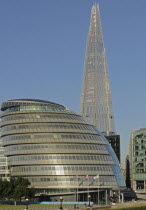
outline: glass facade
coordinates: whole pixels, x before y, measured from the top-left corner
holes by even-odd
[[[90,123],[97,127],[101,132],[105,133],[105,135],[109,135],[109,133],[115,133],[115,125],[113,111],[111,95],[110,87],[107,68],[105,50],[103,41],[102,28],[101,24],[99,6],[95,3],[92,8],[91,12],[90,25],[87,41],[85,60],[83,80],[81,99],[80,112],[84,119],[85,119]]]
[[[146,190],[146,128],[140,128],[142,129],[132,131],[131,135],[130,144],[130,169],[131,185],[134,190]]]
[[[2,144],[4,148],[4,154],[8,159],[11,175],[13,177],[23,176],[29,179],[32,186],[39,190],[45,189],[48,193],[55,189],[54,191],[59,192],[63,189],[73,191],[76,187],[85,191],[88,189],[97,190],[97,188],[115,189],[126,186],[125,185],[119,166],[117,159],[111,147],[108,142],[100,132],[95,127],[88,123],[79,115],[61,105],[50,102],[38,100],[26,100],[11,100],[3,103],[1,109],[1,122]],[[99,175],[98,180],[93,178]],[[45,109],[44,107],[49,107]]]
[[[103,133],[111,145],[115,152],[120,163],[120,136],[116,134],[114,116],[112,102],[110,87],[106,62],[106,56],[103,39],[101,22],[99,6],[95,3],[92,8],[91,13],[90,24],[87,41],[85,60],[83,80],[81,97],[80,112],[83,118],[93,125]]]
[[[105,137],[108,141],[112,147],[119,161],[119,163],[121,158],[120,157],[120,135],[118,135],[114,134],[114,135],[105,136]]]

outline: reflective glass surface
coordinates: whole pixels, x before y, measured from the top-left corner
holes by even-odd
[[[12,101],[4,104],[3,109],[4,111],[1,117],[2,121],[1,125],[2,129],[2,143],[5,149],[4,153],[8,158],[8,162],[11,172],[11,176],[24,176],[29,178],[33,186],[39,188],[48,186],[51,190],[53,187],[58,188],[74,188],[75,183],[74,179],[78,175],[78,182],[76,182],[76,186],[86,189],[94,187],[96,189],[98,184],[100,188],[107,188],[118,187],[121,183],[117,178],[120,172],[118,166],[118,165],[107,141],[94,126],[91,125],[84,121],[83,118],[65,107],[51,104],[46,105],[34,104],[37,103],[42,103],[34,101],[33,105],[31,100],[27,106],[27,101],[19,101],[15,102]],[[99,175],[98,180],[93,178]],[[84,178],[88,174],[88,179]],[[13,105],[17,105],[17,107],[12,107]]]

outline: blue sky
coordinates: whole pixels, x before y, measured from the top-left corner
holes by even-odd
[[[81,87],[87,34],[89,29],[90,15],[91,8],[94,1],[88,0],[15,0],[1,0],[0,3],[0,103],[6,100],[17,98],[35,98],[47,100],[63,104],[77,112],[79,111]],[[146,88],[146,14],[146,0],[99,0],[95,1],[100,4],[101,19],[103,31],[104,43],[106,50],[108,69],[110,78],[117,131],[121,136],[122,161],[128,152],[128,144],[131,130],[138,129],[142,127],[146,127],[146,110],[145,106],[146,102],[145,92]]]

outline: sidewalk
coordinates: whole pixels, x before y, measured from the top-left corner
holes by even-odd
[[[126,208],[131,207],[146,206],[146,201],[144,200],[140,200],[136,201],[132,201],[121,203],[115,203],[115,204],[110,207],[112,208],[120,208],[125,207]]]

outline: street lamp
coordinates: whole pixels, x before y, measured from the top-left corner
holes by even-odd
[[[98,179],[98,207],[99,205],[99,174],[97,175],[93,178],[94,180]]]
[[[63,198],[61,197],[60,197],[60,209],[64,209],[62,207]]]
[[[26,199],[26,210],[28,210],[28,199]]]
[[[89,195],[88,194],[89,206],[90,208],[90,200],[91,196]]]

